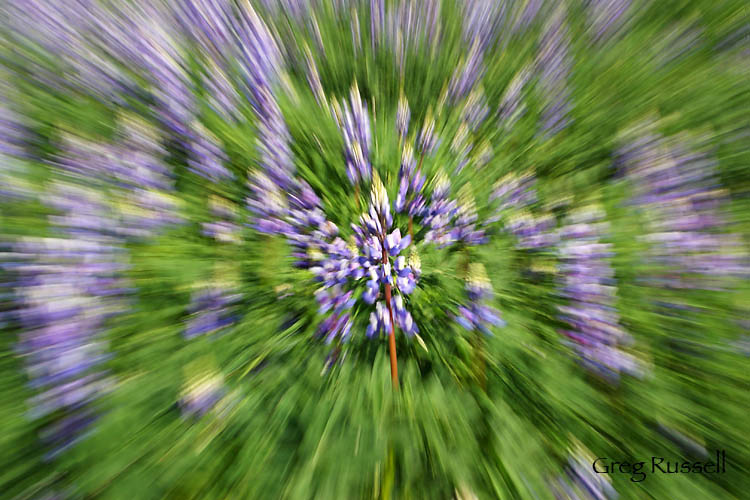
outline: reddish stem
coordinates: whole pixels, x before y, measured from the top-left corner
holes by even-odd
[[[391,330],[389,336],[389,345],[390,361],[392,382],[395,389],[398,389],[398,378],[397,359],[396,352],[395,333],[394,318],[391,303],[391,285],[386,283],[385,290],[386,302],[390,317],[391,325]]]
[[[398,389],[398,376],[397,361],[395,337],[395,324],[391,300],[392,294],[391,285],[387,283],[385,285],[385,299],[390,318],[391,328],[389,335],[389,350],[390,358],[391,376],[394,389]],[[385,245],[384,237],[381,241],[382,251],[382,262],[384,265],[388,263],[388,257]],[[385,228],[384,222],[381,217],[381,220]]]

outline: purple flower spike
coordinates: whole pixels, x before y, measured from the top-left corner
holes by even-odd
[[[121,244],[118,223],[98,191],[71,184],[57,182],[52,183],[44,199],[47,205],[59,213],[49,218],[50,228],[57,233],[57,237],[39,238],[22,238],[11,246],[14,262],[3,262],[3,267],[11,265],[18,278],[16,293],[20,307],[15,313],[23,328],[17,349],[23,357],[32,388],[36,394],[29,401],[29,418],[36,420],[44,417],[41,433],[42,440],[51,448],[47,456],[52,458],[65,451],[86,436],[97,419],[97,412],[90,404],[110,390],[113,380],[101,364],[110,358],[104,333],[107,320],[127,310],[126,294],[130,292],[121,275],[127,268],[127,255]],[[59,160],[74,162],[76,154],[63,146]]]
[[[716,170],[716,161],[704,152],[696,152],[689,150],[683,138],[664,138],[652,132],[643,137],[634,138],[621,149],[618,161],[633,190],[631,203],[648,214],[649,221],[642,238],[649,246],[645,258],[666,268],[663,274],[643,281],[658,287],[716,290],[725,289],[735,281],[750,276],[747,253],[738,236],[726,230],[729,223],[729,195],[725,190],[717,189],[719,182]]]
[[[569,79],[571,71],[572,60],[569,55],[569,36],[565,21],[565,15],[562,8],[553,14],[545,27],[540,49],[536,62],[540,77],[540,87],[542,91],[543,104],[542,121],[542,134],[546,137],[556,134],[565,128],[569,123],[570,100]]]
[[[405,140],[408,132],[409,123],[410,119],[410,112],[407,100],[402,93],[399,99],[398,106],[396,121],[396,128],[400,138],[403,142]]]
[[[337,121],[344,140],[344,152],[347,174],[352,184],[356,184],[362,180],[369,180],[372,175],[372,166],[370,162],[370,151],[372,139],[372,135],[367,106],[361,99],[356,83],[351,89],[349,102],[344,101],[340,103],[334,101],[331,108],[333,114]]]
[[[465,288],[470,303],[458,307],[459,314],[455,317],[456,322],[469,331],[478,330],[487,335],[492,335],[489,326],[505,326],[505,322],[501,319],[497,310],[485,304],[492,299],[493,294],[491,285],[483,265],[476,263],[469,266]]]
[[[435,132],[435,121],[430,110],[427,115],[424,123],[419,135],[419,140],[418,142],[420,150],[426,156],[432,155],[439,144],[439,139]]]
[[[394,208],[397,213],[400,213],[404,210],[406,202],[406,197],[408,193],[409,187],[409,183],[408,179],[404,177],[400,179],[398,195],[394,204]]]
[[[616,381],[621,372],[637,375],[639,371],[636,361],[632,356],[621,350],[621,346],[629,342],[629,337],[619,325],[619,317],[613,305],[615,300],[614,273],[606,259],[611,255],[608,245],[598,242],[607,230],[607,225],[599,220],[604,216],[600,210],[584,209],[572,214],[568,225],[560,230],[559,252],[562,262],[560,266],[562,285],[559,292],[561,296],[569,300],[569,304],[559,306],[560,318],[570,325],[570,330],[560,332],[568,337],[582,364],[611,380]]]

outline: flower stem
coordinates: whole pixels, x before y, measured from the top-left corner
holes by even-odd
[[[391,325],[391,330],[389,336],[389,347],[392,382],[396,390],[398,387],[398,375],[395,336],[395,329],[393,312],[391,302],[391,284],[385,284],[385,294],[386,302],[390,317]]]
[[[395,325],[391,299],[392,297],[392,291],[390,283],[385,283],[385,299],[390,318],[391,330],[389,334],[389,350],[390,358],[391,376],[394,389],[398,389],[398,376],[397,361],[395,337]],[[388,255],[385,246],[385,242],[383,238],[382,245],[382,264],[384,265],[388,263]]]
[[[355,198],[357,203],[357,207],[358,211],[361,210],[360,195],[360,190],[359,183],[356,183],[355,186]]]

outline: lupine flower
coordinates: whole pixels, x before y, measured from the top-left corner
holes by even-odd
[[[17,342],[15,355],[3,353],[2,387],[20,379],[12,370],[22,366],[31,432],[38,432],[51,459],[96,431],[110,434],[52,467],[19,462],[4,472],[9,496],[44,498],[118,496],[136,477],[168,472],[148,493],[170,495],[278,496],[310,490],[346,499],[371,490],[357,473],[374,464],[374,489],[397,498],[422,478],[436,479],[428,489],[465,500],[485,495],[538,497],[538,475],[508,462],[521,442],[541,467],[566,438],[528,440],[527,403],[546,403],[534,416],[564,412],[563,423],[607,438],[601,453],[618,449],[616,404],[593,405],[576,381],[558,383],[547,368],[534,380],[506,372],[532,367],[526,354],[555,355],[544,342],[502,353],[471,347],[479,371],[446,354],[440,335],[432,335],[431,354],[409,361],[402,395],[390,398],[367,368],[341,372],[351,380],[277,382],[277,375],[307,376],[304,340],[288,334],[313,329],[319,342],[329,344],[324,373],[356,347],[353,336],[395,336],[397,328],[423,345],[420,328],[439,329],[446,304],[475,341],[503,324],[486,271],[479,263],[468,266],[463,299],[447,296],[450,269],[436,269],[423,279],[418,245],[457,246],[459,260],[470,257],[465,246],[484,243],[495,221],[515,244],[505,276],[523,278],[514,288],[526,295],[547,284],[526,281],[526,263],[535,271],[540,249],[556,248],[560,265],[556,316],[568,345],[583,365],[611,379],[643,370],[629,350],[617,307],[617,282],[603,217],[548,199],[547,189],[586,199],[591,184],[604,183],[608,195],[631,189],[640,227],[618,229],[618,243],[650,267],[622,274],[654,288],[700,289],[676,301],[669,290],[627,295],[640,305],[666,309],[660,316],[634,312],[623,325],[653,320],[652,330],[689,325],[698,314],[718,329],[695,341],[663,335],[650,345],[662,377],[652,388],[667,396],[665,414],[685,413],[710,441],[735,437],[736,409],[725,405],[728,425],[709,427],[712,399],[669,387],[696,381],[670,375],[681,366],[666,349],[705,357],[694,369],[700,393],[713,378],[730,398],[749,342],[718,316],[741,309],[746,294],[718,294],[750,276],[742,227],[732,236],[730,220],[747,208],[743,164],[742,129],[747,46],[721,54],[720,39],[748,34],[734,6],[689,9],[676,26],[658,26],[675,16],[654,16],[615,49],[623,51],[650,37],[646,50],[620,59],[586,43],[610,40],[627,20],[629,0],[574,1],[575,30],[567,31],[564,10],[544,13],[542,0],[444,2],[437,0],[301,0],[167,0],[152,2],[97,0],[16,0],[0,5],[0,232],[0,323]],[[611,143],[604,117],[620,109],[628,96],[634,113],[650,105],[674,113],[662,130],[693,129],[716,135],[717,158],[693,138],[636,138],[616,155],[626,182],[617,183],[591,169],[566,181],[555,159],[587,169]],[[585,89],[579,112],[592,127],[570,131],[575,140],[540,144],[512,130],[527,110],[523,100],[533,75],[544,136],[562,131],[572,117],[571,83],[591,81],[586,72],[614,60],[611,76],[626,92]],[[193,288],[178,322],[185,352],[162,334],[171,311],[149,314],[186,289],[186,280],[213,258],[237,270],[257,263],[261,275],[276,274],[272,288],[250,268],[241,286],[213,280]],[[549,497],[604,500],[616,497],[606,476],[592,472],[590,453],[573,450]],[[493,179],[503,160],[521,161],[542,160],[546,174],[538,199],[532,174],[515,174],[500,181],[489,198],[498,208],[484,222],[466,178]],[[309,85],[321,111],[338,121],[351,190],[339,186],[328,128],[291,92]],[[220,351],[227,381],[216,368],[189,373],[182,391],[173,395],[174,366],[203,349]],[[260,325],[273,310],[287,309],[276,332],[213,342],[247,311]],[[13,397],[4,409],[6,441],[27,462],[38,456],[14,416],[19,406]],[[278,473],[253,482],[254,470],[235,471],[219,462],[250,441],[263,445],[256,458],[241,451],[238,469],[274,461]],[[328,99],[316,62],[337,89],[342,75],[367,77],[367,91]],[[310,472],[327,472],[351,443],[358,471],[310,481]],[[700,440],[659,424],[656,430],[689,454],[706,455]],[[499,378],[489,397],[503,392],[504,374],[520,384],[510,405],[488,399],[482,373]],[[247,392],[242,414],[223,423],[215,420],[229,404],[230,381]],[[375,155],[375,101],[398,137],[378,136],[383,155]],[[699,477],[696,490],[742,496],[732,480],[708,484]],[[496,80],[531,50],[537,56],[502,89]],[[373,171],[375,160],[390,159],[397,137],[401,166],[381,165],[388,185]],[[542,334],[551,320],[531,305],[529,327]],[[100,464],[109,437],[124,448],[112,463]],[[336,430],[371,409],[377,415],[361,429]],[[403,440],[379,439],[383,423],[392,437],[413,429],[418,449]],[[484,428],[484,416],[508,416],[504,433]],[[253,230],[241,227],[240,210],[216,195],[240,198]],[[430,247],[425,262],[443,263],[457,254]],[[397,78],[414,91],[411,110],[403,92],[393,110]],[[696,53],[701,56],[650,76],[649,69]],[[129,274],[142,285],[135,308],[130,306]],[[488,103],[499,97],[498,123],[488,124]],[[389,342],[392,379],[397,386],[395,342]],[[99,428],[100,410],[113,406],[117,412]],[[368,364],[377,358],[369,348],[353,357]],[[554,436],[556,421],[546,418],[540,430]],[[667,96],[648,86],[669,80]],[[573,61],[571,34],[592,33],[577,42]],[[246,248],[229,248],[246,234],[251,237]],[[164,235],[192,213],[198,219]],[[298,435],[303,441],[295,451],[285,441]],[[640,235],[640,245],[626,240],[631,228]],[[441,20],[450,14],[464,15],[446,27]],[[373,187],[363,210],[360,189]],[[574,396],[545,398],[551,388]],[[437,151],[449,130],[450,151]],[[471,459],[478,449],[486,450],[490,460]],[[573,421],[597,405],[589,421]],[[110,364],[127,382],[116,385]],[[81,478],[84,464],[93,466],[90,478]],[[695,110],[681,104],[697,95]],[[625,448],[643,450],[646,438]],[[187,418],[173,422],[175,407]],[[406,402],[405,413],[388,402]],[[536,19],[554,13],[547,26]],[[346,220],[355,201],[356,219]],[[278,250],[267,263],[256,260]],[[236,163],[253,156],[254,165]]]
[[[173,191],[173,183],[169,169],[164,160],[167,154],[160,137],[155,127],[139,117],[131,114],[123,114],[120,118],[116,144],[114,151],[104,153],[107,157],[101,157],[102,161],[107,161],[106,167],[112,174],[115,182],[129,189],[154,189],[164,191]],[[120,161],[109,161],[111,156],[115,156]]]
[[[476,149],[474,156],[474,163],[477,170],[481,169],[490,163],[493,157],[493,150],[491,145],[489,141],[483,140]]]
[[[438,137],[435,132],[435,121],[431,112],[429,110],[419,134],[418,144],[421,154],[429,156],[429,155],[433,154],[440,142]]]
[[[391,5],[387,13],[387,23],[386,27],[388,43],[396,54],[397,64],[402,72],[404,67],[406,51],[418,48],[422,45],[432,45],[437,39],[440,28],[440,0],[435,0],[408,0]]]
[[[498,112],[498,118],[502,128],[506,131],[511,130],[521,116],[525,115],[526,106],[522,100],[522,91],[527,84],[532,73],[528,67],[523,67],[513,78],[510,82],[501,100]]]
[[[493,223],[499,220],[504,220],[503,230],[516,237],[516,248],[527,250],[535,250],[552,247],[559,241],[559,236],[555,230],[556,224],[555,218],[550,215],[535,215],[529,209],[537,200],[535,185],[536,180],[531,172],[520,174],[509,174],[496,183],[489,202],[499,201],[495,215],[486,220],[485,224]]]
[[[454,102],[458,102],[465,97],[470,94],[477,82],[481,79],[484,74],[483,52],[479,41],[474,41],[468,54],[461,62],[454,72],[449,85],[450,91],[450,95]]]
[[[231,179],[235,176],[222,164],[228,160],[226,154],[216,138],[203,126],[195,121],[191,128],[191,139],[189,143],[189,153],[188,166],[191,171],[207,179],[215,182],[224,179]]]
[[[622,25],[624,21],[623,15],[627,10],[630,5],[630,0],[589,0],[587,7],[588,18],[594,40],[604,40],[613,35]]]
[[[349,104],[345,100],[340,104],[335,101],[332,107],[333,113],[337,120],[345,142],[345,158],[348,178],[352,184],[356,184],[361,180],[369,180],[372,174],[372,166],[370,162],[371,135],[370,122],[366,104],[361,99],[356,83],[351,90]]]
[[[437,244],[440,248],[459,243],[465,245],[478,245],[486,242],[484,230],[477,226],[478,219],[473,198],[467,185],[460,193],[458,201],[450,198],[450,182],[445,174],[440,172],[433,181],[433,191],[429,203],[423,212],[424,216],[422,224],[428,228],[425,238],[426,242]]]
[[[253,227],[260,232],[267,234],[283,234],[289,230],[289,225],[286,219],[288,204],[285,194],[262,170],[253,174],[249,182],[250,194],[246,200],[248,207],[255,216]]]
[[[534,203],[537,199],[534,187],[536,181],[532,173],[527,172],[519,175],[514,173],[508,174],[496,183],[489,199],[490,202],[498,202],[497,212],[502,212],[511,208],[522,208]]]
[[[413,248],[408,262],[401,253],[411,245],[411,235],[402,236],[399,227],[388,233],[392,224],[392,219],[387,192],[379,177],[375,173],[373,183],[370,210],[361,217],[360,226],[354,226],[356,244],[362,251],[362,256],[359,260],[362,269],[367,271],[364,275],[367,279],[362,299],[369,304],[375,304],[376,310],[370,314],[370,323],[366,333],[369,338],[382,332],[388,334],[390,330],[390,318],[384,301],[379,301],[381,286],[388,285],[393,288],[394,322],[409,336],[418,331],[410,314],[404,308],[403,295],[409,295],[415,290],[421,268],[418,256]]]
[[[392,257],[399,255],[401,251],[407,247],[410,243],[411,237],[408,235],[402,238],[401,235],[400,230],[397,228],[390,234],[386,236],[385,241],[385,248],[389,255]]]
[[[241,300],[242,295],[231,290],[219,286],[194,292],[188,311],[191,315],[186,327],[184,334],[186,338],[190,339],[196,336],[219,331],[233,324],[237,319],[237,315],[232,308]]]
[[[547,136],[555,134],[567,126],[569,122],[570,94],[568,81],[572,62],[568,53],[569,39],[563,11],[559,9],[546,25],[539,53],[537,57],[537,69],[540,73],[540,86],[544,103],[544,108],[542,114],[542,133]]]
[[[467,304],[458,307],[459,314],[455,316],[455,321],[469,331],[476,330],[491,336],[490,326],[504,326],[505,322],[500,317],[500,313],[492,307],[487,305],[493,298],[492,287],[483,264],[475,263],[469,265],[465,288],[469,300]]]
[[[351,314],[351,310],[355,302],[352,296],[353,291],[342,292],[342,285],[336,285],[320,291],[317,295],[318,300],[321,305],[320,312],[322,315],[331,310],[329,315],[321,323],[318,328],[319,335],[325,338],[325,343],[330,344],[337,336],[342,344],[349,339],[353,324]]]
[[[105,165],[114,182],[121,187],[123,191],[117,191],[116,205],[120,216],[120,230],[122,235],[131,238],[145,238],[156,234],[169,226],[181,223],[183,220],[179,213],[177,201],[171,193],[174,189],[174,183],[164,160],[166,153],[154,128],[137,117],[128,115],[123,115],[116,143],[111,151],[100,157],[100,164]]]
[[[83,43],[83,34],[87,25],[86,16],[91,3],[87,1],[75,1],[68,4],[58,5],[45,2],[30,1],[25,4],[9,4],[4,7],[4,14],[7,18],[7,27],[16,29],[20,38],[28,38],[31,43],[40,47],[49,53],[53,53],[70,58],[74,58],[79,45]]]
[[[16,293],[23,305],[18,314],[25,329],[20,338],[18,348],[24,354],[32,387],[38,392],[31,402],[30,418],[36,419],[55,414],[61,415],[42,430],[42,440],[51,447],[49,458],[54,457],[84,437],[98,416],[89,404],[111,388],[111,379],[100,366],[108,357],[107,346],[101,335],[107,319],[126,310],[123,297],[130,292],[120,276],[127,266],[122,247],[118,244],[116,223],[104,199],[91,189],[56,182],[45,198],[47,204],[59,212],[49,220],[62,237],[39,239],[22,239],[16,246],[16,251],[21,260],[14,268],[19,277]]]
[[[401,166],[399,172],[399,189],[394,208],[397,213],[401,213],[405,211],[411,216],[421,216],[423,212],[425,203],[421,194],[426,178],[420,171],[416,169],[416,162],[413,155],[413,149],[409,144],[405,144],[402,153],[402,157]]]
[[[455,213],[456,207],[455,201],[449,199],[450,187],[450,182],[445,174],[440,172],[433,182],[433,192],[422,223],[430,229],[425,236],[425,241],[438,244],[441,248],[452,243],[450,223]]]
[[[673,288],[691,288],[721,290],[733,279],[748,276],[750,265],[742,244],[736,236],[723,231],[726,224],[722,211],[726,207],[727,193],[719,188],[714,171],[715,163],[706,153],[690,153],[677,139],[670,143],[654,134],[621,149],[619,162],[624,166],[624,172],[634,189],[632,202],[650,217],[643,238],[650,246],[648,260],[666,268],[666,273],[650,279],[651,284]]]
[[[514,14],[514,22],[512,26],[512,31],[515,33],[520,34],[526,31],[535,20],[544,3],[544,0],[528,0],[527,2],[515,4],[513,5],[517,8]]]
[[[516,237],[516,248],[528,250],[534,250],[552,247],[558,243],[559,237],[555,230],[556,224],[555,218],[549,214],[545,215],[537,216],[527,211],[519,211],[508,218],[505,229]]]
[[[235,46],[238,51],[237,57],[240,63],[240,71],[244,81],[244,90],[256,113],[262,121],[274,121],[276,116],[280,116],[273,94],[274,87],[278,84],[281,73],[282,64],[280,51],[269,28],[258,15],[249,2],[242,2],[237,10],[233,27],[237,37],[237,42]]]
[[[130,64],[148,80],[158,113],[158,117],[164,127],[182,139],[189,136],[189,125],[193,122],[196,112],[196,100],[188,73],[184,54],[180,48],[185,45],[181,41],[182,34],[171,21],[172,14],[158,4],[119,4],[106,7],[103,27],[109,35],[104,42],[108,50],[120,60]]]
[[[361,53],[362,48],[360,26],[359,19],[356,7],[352,6],[351,10],[350,21],[350,26],[352,38],[355,54]]]
[[[241,120],[241,115],[238,108],[241,98],[230,77],[225,70],[221,68],[213,61],[208,61],[205,65],[202,81],[205,91],[207,100],[210,107],[225,120],[230,123],[235,123]]]
[[[252,192],[247,201],[248,207],[254,215],[254,227],[265,234],[279,234],[290,229],[286,220],[288,203],[285,191],[294,189],[296,183],[293,178],[295,169],[289,144],[290,136],[272,89],[273,85],[279,74],[277,58],[272,51],[267,55],[245,50],[249,65],[252,61],[263,60],[258,66],[248,66],[246,77],[254,97],[252,101],[258,118],[258,129],[259,170],[252,174],[248,184]],[[246,21],[246,29],[258,31],[255,35],[248,34],[244,37],[268,44],[273,44],[270,35],[260,19],[251,10]],[[263,46],[259,46],[255,49],[260,50]],[[269,74],[261,74],[264,70]]]
[[[194,2],[171,2],[170,8],[185,34],[191,38],[200,48],[202,52],[206,53],[215,61],[224,61],[225,57],[234,40],[232,29],[233,20],[232,3],[226,0],[206,0]]]
[[[260,170],[251,175],[249,183],[252,193],[248,200],[248,207],[254,215],[254,227],[260,231],[269,234],[278,234],[290,230],[286,220],[288,203],[285,193],[296,188],[295,171],[291,149],[289,145],[291,139],[275,95],[276,88],[281,79],[281,55],[270,31],[249,3],[243,3],[238,12],[235,28],[238,39],[239,57],[244,84],[244,90],[253,107],[258,118],[257,140]]]
[[[455,134],[451,143],[450,151],[457,157],[457,164],[453,173],[458,175],[469,162],[469,155],[473,147],[469,139],[469,128],[466,123],[462,122]]]
[[[408,264],[404,256],[399,255],[395,261],[394,268],[397,274],[396,285],[401,292],[407,295],[411,294],[415,290],[419,276],[419,270],[414,268],[415,261],[411,258]]]
[[[325,252],[346,253],[345,243],[341,239],[333,240],[338,234],[338,229],[334,224],[327,220],[319,204],[319,200],[308,184],[301,182],[299,190],[290,196],[291,206],[289,212],[289,230],[286,234],[288,240],[295,250],[293,254],[296,259],[295,265],[304,268],[309,268],[316,265],[316,256],[320,255],[321,259]]]
[[[351,317],[350,309],[355,301],[350,298],[351,291],[344,295],[335,295],[331,301],[340,304],[334,308],[334,312],[321,323],[318,329],[319,333],[325,337],[325,343],[330,344],[337,336],[342,343],[346,342],[349,338],[353,324]],[[335,294],[337,289],[333,289],[330,293]]]
[[[16,49],[27,53],[24,63],[33,68],[29,76],[60,91],[72,88],[92,96],[105,103],[114,102],[123,105],[122,95],[133,82],[102,50],[101,42],[107,38],[108,26],[100,21],[104,18],[102,6],[89,0],[75,0],[62,4],[31,0],[20,4],[8,4],[3,12],[5,29],[12,35]],[[33,55],[39,48],[56,57],[52,64],[41,63],[39,58]]]
[[[399,178],[411,178],[415,173],[417,164],[416,160],[414,156],[414,151],[410,143],[406,143],[402,149],[401,161],[400,165],[399,174]]]
[[[405,307],[402,295],[396,295],[393,300],[394,319],[401,330],[409,336],[412,336],[419,332],[419,330],[410,313]]]
[[[489,114],[489,108],[486,102],[483,91],[480,89],[474,89],[469,95],[464,104],[462,115],[463,122],[469,125],[472,131],[476,131],[486,119]]]
[[[192,418],[200,418],[216,408],[219,403],[227,396],[227,390],[225,386],[223,377],[219,374],[212,371],[204,370],[199,374],[189,374],[179,402],[180,407],[184,416]]]
[[[402,92],[399,99],[396,120],[396,128],[401,141],[405,141],[408,132],[410,117],[410,112],[407,100]]]
[[[345,286],[352,279],[359,279],[364,275],[364,271],[360,269],[361,263],[357,253],[352,251],[351,246],[346,244],[341,238],[335,238],[331,244],[324,243],[311,252],[310,258],[312,262],[310,270],[315,276],[317,281],[321,282],[325,288],[329,288],[339,286]],[[322,314],[326,310],[321,310]]]
[[[477,43],[480,47],[483,52],[494,43],[500,32],[500,25],[502,22],[505,14],[506,6],[498,2],[483,0],[470,0],[464,3],[463,39],[470,46]]]
[[[305,58],[308,83],[319,106],[327,109],[329,105],[325,94],[315,60],[309,46],[305,46]]]
[[[385,22],[385,0],[370,0],[370,36],[373,51],[380,44],[384,34]]]
[[[290,137],[283,118],[274,97],[266,89],[267,104],[264,115],[259,117],[258,130],[258,141],[259,165],[281,190],[287,190],[293,187],[294,183],[293,175],[295,171],[291,150],[289,145]]]
[[[123,114],[120,121],[115,143],[92,142],[69,134],[61,135],[60,146],[64,153],[57,158],[56,165],[74,174],[84,176],[98,185],[110,186],[113,204],[119,218],[118,223],[110,226],[109,231],[116,230],[119,235],[130,238],[142,238],[154,235],[168,226],[181,223],[182,219],[178,212],[176,202],[169,193],[173,190],[173,182],[164,160],[165,152],[153,127],[134,115]]]
[[[13,90],[6,83],[0,83],[0,154],[4,156],[20,158],[26,156],[24,149],[25,137],[27,133],[26,127],[22,123],[23,118],[14,110],[14,105]],[[2,169],[6,166],[5,162],[2,162]]]
[[[315,9],[318,5],[318,0],[262,0],[262,4],[274,15],[277,15],[282,12],[296,22],[300,22]]]
[[[309,267],[318,282],[322,283],[322,287],[316,293],[320,314],[329,314],[318,327],[318,334],[325,338],[326,343],[331,343],[337,336],[342,343],[348,340],[353,326],[352,309],[356,301],[353,289],[354,283],[366,275],[365,265],[370,266],[369,262],[360,255],[355,241],[348,243],[336,236],[338,229],[331,222],[324,222],[309,244],[308,251],[312,250],[309,262]]]
[[[211,237],[218,241],[236,243],[240,242],[240,227],[234,222],[238,216],[235,207],[226,201],[214,196],[210,201],[209,207],[213,216],[222,218],[219,220],[202,223],[204,235]]]
[[[471,246],[486,243],[487,239],[483,230],[477,228],[477,224],[478,216],[473,196],[469,185],[468,184],[460,191],[455,214],[456,217],[450,237],[451,241]]]
[[[560,231],[560,242],[559,246],[561,282],[560,295],[569,301],[567,305],[558,306],[562,318],[571,328],[560,332],[570,340],[570,344],[578,354],[583,365],[610,380],[617,381],[621,372],[637,375],[641,372],[633,356],[621,350],[621,346],[630,343],[630,337],[619,325],[619,316],[614,304],[616,297],[614,273],[607,260],[612,254],[611,245],[599,241],[607,231],[606,223],[600,222],[603,213],[590,209],[577,212]]]
[[[381,333],[386,335],[390,332],[391,324],[389,314],[386,307],[381,300],[376,303],[376,310],[370,313],[369,322],[366,332],[367,337],[370,338],[380,335]]]

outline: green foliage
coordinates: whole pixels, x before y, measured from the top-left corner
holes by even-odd
[[[750,486],[750,450],[747,440],[750,376],[746,358],[726,347],[739,336],[735,318],[750,299],[747,283],[727,292],[658,290],[642,286],[637,279],[654,271],[642,262],[642,216],[624,203],[628,188],[613,177],[612,158],[623,131],[650,114],[669,118],[661,124],[667,136],[684,131],[706,134],[731,199],[736,233],[750,235],[749,149],[739,130],[750,125],[750,80],[732,54],[711,48],[740,22],[741,2],[673,1],[641,5],[632,27],[606,47],[590,43],[574,7],[571,16],[573,125],[551,140],[539,139],[539,89],[533,85],[523,91],[528,112],[507,132],[486,125],[472,140],[491,142],[494,158],[481,172],[465,172],[454,178],[454,189],[469,183],[482,215],[492,184],[507,173],[536,169],[543,207],[563,199],[602,202],[610,222],[621,324],[634,336],[634,351],[649,364],[649,375],[612,387],[584,373],[559,341],[554,274],[527,270],[554,267],[555,256],[518,251],[510,235],[496,234],[490,244],[471,251],[470,258],[485,265],[506,324],[487,338],[462,329],[450,319],[464,298],[460,262],[466,255],[429,246],[419,247],[424,275],[407,305],[420,329],[419,339],[397,338],[401,390],[391,389],[386,340],[365,340],[366,315],[361,314],[342,362],[321,374],[331,348],[315,337],[319,319],[309,272],[293,268],[288,245],[280,238],[259,235],[247,228],[239,245],[223,246],[199,234],[210,194],[221,194],[242,207],[242,222],[248,221],[246,179],[256,165],[254,117],[248,106],[244,123],[228,125],[203,105],[202,121],[221,141],[236,179],[219,184],[204,183],[184,168],[184,151],[170,150],[185,225],[147,242],[130,244],[127,278],[136,290],[129,312],[109,322],[106,334],[114,357],[106,364],[117,384],[96,404],[103,414],[92,435],[50,464],[36,442],[39,429],[25,418],[29,390],[21,359],[11,353],[21,328],[7,328],[0,345],[0,410],[1,434],[0,490],[10,498],[32,498],[46,484],[70,485],[80,498],[188,499],[197,498],[450,499],[463,487],[483,498],[550,498],[548,480],[560,473],[572,443],[581,441],[597,456],[632,458],[686,455],[655,429],[662,423],[696,439],[709,450],[726,449],[732,468],[726,475],[652,476],[637,485],[624,476],[611,477],[622,498],[744,498]],[[375,113],[373,161],[395,199],[399,152],[393,121],[401,89],[412,107],[412,135],[432,109],[444,139],[437,154],[422,165],[428,176],[451,165],[450,137],[459,124],[456,108],[435,106],[462,54],[466,53],[454,2],[444,2],[441,45],[425,52],[408,51],[403,75],[386,47],[370,48],[367,16],[361,15],[362,49],[354,50],[348,15],[337,15],[327,4],[316,13],[324,48],[316,53],[324,89],[330,98],[345,98],[354,81]],[[318,192],[326,213],[346,237],[361,211],[345,176],[342,139],[329,111],[318,106],[306,82],[303,65],[291,63],[289,73],[294,95],[281,102],[290,133],[297,172]],[[49,158],[62,132],[107,142],[116,128],[117,113],[106,105],[81,95],[62,95],[19,78],[22,111],[34,125],[36,157]],[[218,274],[238,284],[243,296],[240,321],[220,334],[185,341],[182,335],[192,291]],[[536,25],[523,37],[513,37],[489,50],[482,85],[493,114],[508,83],[534,56],[540,29]],[[229,391],[224,406],[201,419],[187,419],[177,407],[190,363],[205,356],[221,374]],[[35,201],[2,201],[0,230],[4,238],[47,235],[49,210]],[[702,46],[682,57],[660,65],[660,41],[673,24],[698,22],[705,28]],[[317,46],[307,31],[280,15],[274,22],[291,47]],[[40,193],[53,176],[40,161],[26,161],[25,181]],[[667,317],[654,303],[668,298],[695,308],[681,317]]]

